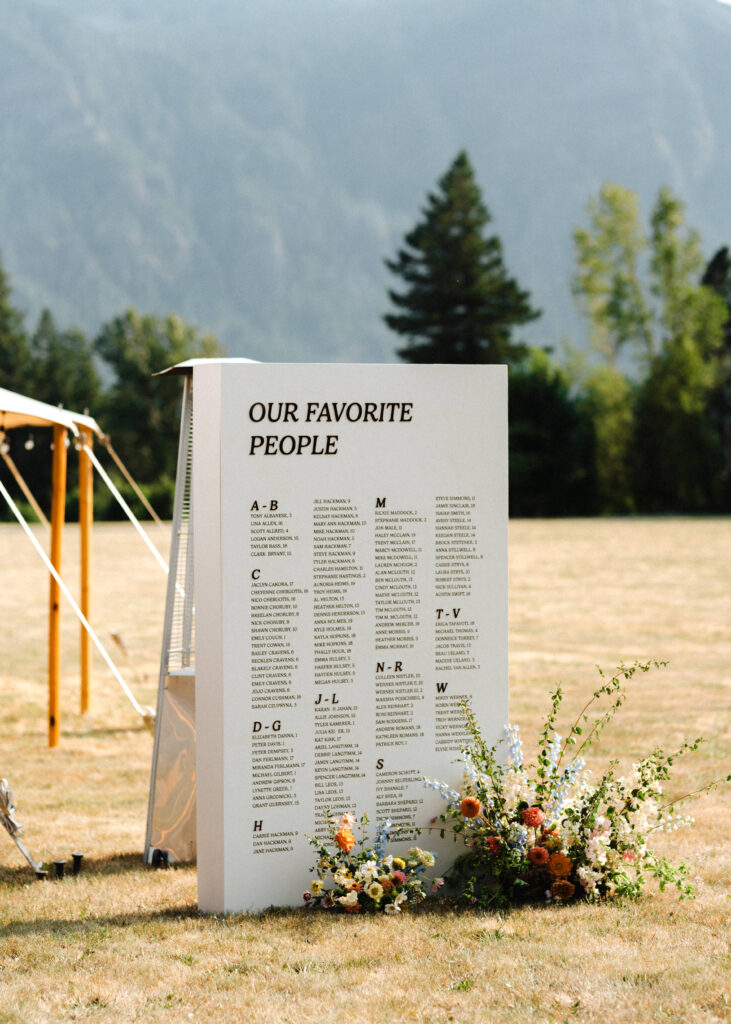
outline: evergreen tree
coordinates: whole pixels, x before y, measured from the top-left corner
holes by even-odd
[[[593,439],[591,424],[582,405],[572,396],[570,374],[553,362],[544,350],[531,348],[525,361],[509,373],[509,442],[510,516],[540,516],[585,515],[595,513],[595,485],[591,468]]]
[[[517,363],[526,355],[526,346],[514,343],[511,336],[514,327],[536,319],[541,314],[531,307],[529,295],[508,274],[504,264],[500,239],[494,235],[486,237],[484,231],[491,218],[484,203],[467,154],[462,150],[439,182],[439,192],[428,195],[422,219],[405,237],[404,244],[394,260],[385,260],[388,269],[403,280],[404,292],[388,291],[389,298],[398,311],[383,315],[386,325],[406,339],[406,346],[396,351],[400,358],[413,363]]]
[[[23,314],[12,306],[10,282],[0,259],[0,387],[21,393],[27,393],[28,376],[30,369],[30,357],[27,338],[23,326]]]

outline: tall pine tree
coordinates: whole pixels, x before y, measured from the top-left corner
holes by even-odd
[[[500,239],[496,236],[485,236],[484,229],[491,219],[466,152],[461,151],[439,183],[439,192],[428,195],[422,219],[405,237],[404,244],[394,260],[386,260],[387,268],[400,278],[406,287],[403,292],[389,291],[389,298],[398,311],[383,315],[386,325],[406,339],[406,345],[396,352],[402,359],[414,363],[518,363],[526,353],[526,346],[512,342],[512,328],[537,318],[541,314],[532,308],[529,295],[509,276],[504,264]]]

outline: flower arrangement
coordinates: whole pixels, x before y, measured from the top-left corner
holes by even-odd
[[[307,837],[318,853],[317,876],[302,896],[308,906],[341,911],[353,914],[382,912],[388,915],[397,915],[425,899],[423,874],[435,864],[435,855],[414,845],[405,856],[386,855],[386,844],[394,827],[390,820],[379,830],[372,846],[367,845],[366,835],[367,815],[363,815],[358,823],[361,835],[357,851],[354,831],[356,817],[351,813],[345,813],[339,817],[329,817],[330,842],[323,842],[315,837]],[[432,891],[438,891],[444,879],[436,879],[431,885]]]
[[[458,858],[447,877],[467,903],[481,907],[498,906],[538,899],[565,903],[576,899],[596,900],[623,896],[637,899],[644,889],[646,872],[656,877],[661,889],[672,883],[684,897],[694,895],[684,863],[673,865],[650,850],[647,839],[654,830],[679,828],[693,820],[675,813],[681,802],[731,778],[719,779],[678,800],[665,801],[662,786],[669,778],[675,758],[697,749],[703,740],[685,743],[672,755],[658,748],[634,765],[627,778],[616,775],[617,762],[612,761],[603,775],[594,780],[583,757],[626,699],[626,683],[637,673],[665,663],[651,662],[619,667],[609,681],[600,670],[602,682],[581,710],[565,739],[555,731],[563,696],[560,685],[552,694],[550,711],[540,734],[536,762],[525,764],[518,727],[506,727],[507,759],[498,760],[498,745],[488,746],[467,703],[464,708],[471,741],[462,751],[465,785],[460,794],[444,783],[426,779],[425,786],[440,791],[447,804],[440,831],[443,837],[449,824],[456,839],[462,837],[468,851]],[[592,705],[597,717],[590,723]]]

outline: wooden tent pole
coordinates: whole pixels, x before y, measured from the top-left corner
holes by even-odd
[[[93,447],[93,432],[87,427],[80,428],[82,445],[79,449],[79,517],[81,562],[80,599],[80,608],[86,620],[90,622],[90,578],[91,556],[91,537],[93,521],[93,469],[91,461],[83,446]],[[81,714],[87,713],[89,709],[91,678],[91,646],[88,632],[82,624],[80,635],[80,673],[81,681],[80,708]]]
[[[52,491],[51,520],[51,548],[50,561],[58,574],[61,570],[62,540],[65,515],[67,448],[67,429],[57,424],[53,428]],[[60,665],[60,587],[55,578],[51,575],[49,591],[49,630],[48,663],[49,702],[48,713],[48,735],[49,747],[54,747],[58,745],[60,733],[60,704],[59,699]]]

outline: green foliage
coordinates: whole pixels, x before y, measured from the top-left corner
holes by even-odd
[[[731,490],[731,428],[726,407],[729,360],[723,341],[728,309],[724,294],[726,269],[720,257],[712,272],[717,291],[698,281],[703,264],[698,233],[684,226],[683,204],[666,188],[660,190],[651,214],[648,239],[639,230],[636,195],[616,185],[605,185],[588,206],[590,225],[574,232],[578,268],[573,292],[589,322],[590,336],[605,365],[590,372],[582,384],[582,402],[594,429],[596,504],[598,512],[689,512],[722,510]],[[628,345],[642,371],[640,381],[632,386],[617,369],[617,356]]]
[[[718,440],[721,451],[721,468],[719,486],[719,499],[720,507],[725,510],[731,509],[731,261],[728,248],[724,246],[716,252],[705,269],[702,280],[702,284],[713,291],[725,304],[727,315],[723,330],[723,350],[720,357],[720,372],[718,381],[711,391],[708,406],[708,416],[711,428]]]
[[[708,416],[709,402],[723,375],[723,334],[728,312],[722,297],[696,281],[703,265],[699,237],[695,231],[683,232],[683,205],[666,189],[661,190],[652,213],[651,288],[660,304],[657,319],[663,340],[637,395],[634,446],[635,492],[639,511],[707,511],[719,508],[722,455],[720,440]]]
[[[180,381],[175,378],[155,378],[154,374],[172,365],[194,357],[212,357],[222,355],[222,350],[212,335],[199,335],[194,327],[187,325],[178,317],[141,316],[132,309],[103,326],[95,341],[95,350],[112,371],[113,379],[104,401],[100,419],[105,430],[111,435],[115,447],[123,461],[133,468],[134,475],[144,482],[152,482],[163,477],[175,478],[180,409]]]
[[[439,182],[439,191],[428,195],[422,219],[405,237],[405,244],[395,259],[386,261],[387,268],[404,282],[404,292],[388,291],[389,297],[399,312],[385,314],[384,320],[391,329],[406,339],[406,345],[396,353],[403,359],[415,363],[516,363],[525,355],[525,346],[512,342],[512,328],[536,319],[540,313],[531,307],[529,297],[508,274],[503,262],[501,241],[496,235],[485,237],[484,230],[491,218],[484,203],[467,154],[462,150]]]
[[[0,386],[13,391],[21,391],[29,371],[30,361],[27,338],[24,330],[22,313],[13,307],[10,300],[10,283],[0,258]]]
[[[638,279],[638,261],[646,243],[639,226],[637,194],[617,185],[604,184],[597,199],[591,198],[587,204],[591,227],[575,229],[574,237],[578,270],[573,282],[574,295],[590,323],[590,337],[596,349],[613,367],[620,349],[629,343],[652,355],[653,343],[650,328],[650,313]]]
[[[115,447],[160,516],[169,517],[172,513],[179,429],[180,381],[174,378],[155,378],[153,373],[190,358],[220,356],[224,352],[213,337],[201,334],[177,317],[141,316],[131,309],[102,327],[93,346],[78,329],[59,329],[50,310],[44,310],[30,340],[23,329],[23,315],[12,306],[9,281],[0,263],[0,386],[45,402],[81,412],[88,411],[111,436]],[[7,437],[11,456],[42,508],[49,512],[51,482],[51,431],[47,428],[15,429]],[[121,518],[123,513],[105,486],[95,481],[95,515],[97,519]],[[68,462],[67,519],[78,515],[78,461],[73,457]],[[148,516],[127,484],[111,473],[132,510],[142,518]],[[107,363],[112,375],[105,389],[96,366],[97,357]],[[0,508],[0,520],[12,517],[8,509]]]
[[[594,510],[600,514],[620,514],[632,511],[633,507],[629,463],[633,434],[633,391],[628,379],[610,364],[592,370],[583,383],[579,404],[591,428],[593,439],[592,455],[593,459]]]
[[[526,358],[518,367],[511,368],[509,379],[509,439],[510,515],[542,517],[593,513],[594,492],[591,423],[571,392],[570,373],[552,361],[544,350],[530,349]]]
[[[82,413],[87,409],[92,416],[98,407],[101,390],[101,382],[94,361],[92,347],[82,332],[75,329],[59,330],[50,311],[44,308],[29,343],[29,351],[32,363],[28,379],[24,387],[24,393],[49,404],[61,404],[66,408]]]

